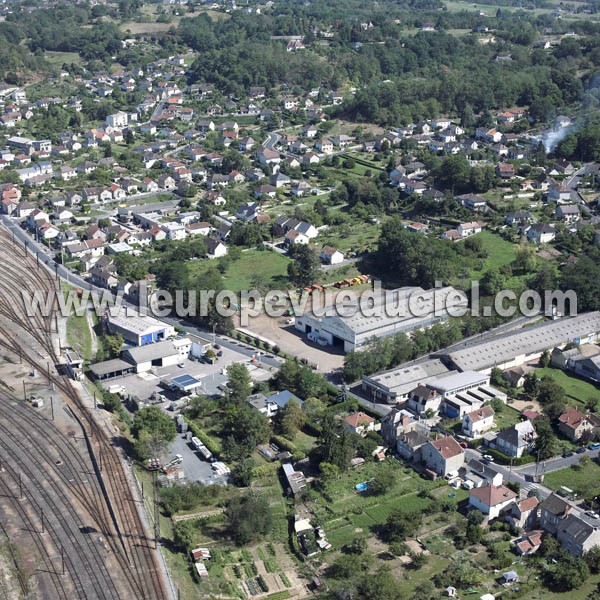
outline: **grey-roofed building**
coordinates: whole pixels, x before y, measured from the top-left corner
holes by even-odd
[[[424,431],[420,431],[416,429],[405,433],[400,436],[396,444],[396,452],[404,459],[417,463],[421,461],[422,457],[421,449],[429,442],[429,438]]]
[[[498,433],[492,445],[507,456],[520,457],[528,450],[532,449],[537,438],[537,434],[531,422],[532,421],[526,420],[506,428]]]
[[[153,367],[163,367],[175,365],[182,362],[189,354],[191,347],[191,341],[187,340],[188,344],[176,344],[180,340],[166,341],[130,348],[124,351],[123,358],[135,366],[136,372],[139,373],[150,371]]]
[[[90,370],[95,379],[102,380],[106,380],[121,376],[127,375],[135,371],[135,367],[131,364],[121,359],[111,359],[111,360],[100,362],[90,366]]]
[[[305,477],[303,473],[294,470],[293,464],[288,463],[281,465],[288,484],[288,492],[295,497],[300,495],[307,489]]]
[[[448,320],[451,312],[467,306],[467,300],[465,294],[450,286],[427,290],[417,287],[407,287],[373,293],[371,299],[364,303],[368,310],[361,310],[358,300],[344,304],[343,313],[349,316],[339,314],[319,317],[312,312],[308,312],[296,318],[295,325],[296,329],[330,345],[343,347],[345,352],[350,352],[367,344],[373,339],[401,333],[409,333],[417,329],[423,329]]]
[[[504,369],[523,364],[539,358],[544,350],[550,350],[557,346],[562,346],[570,342],[581,344],[597,341],[600,331],[600,312],[596,311],[569,318],[566,317],[537,326],[526,327],[518,331],[495,337],[489,341],[444,355],[445,361],[461,371],[475,370],[485,373],[490,373],[493,367]]]
[[[449,369],[438,359],[433,359],[408,367],[401,367],[370,376],[362,377],[362,390],[368,393],[373,400],[386,402],[390,404],[408,399],[410,392],[418,386],[433,377],[447,373]]]
[[[145,345],[151,343],[161,341],[175,334],[174,327],[149,316],[136,313],[133,309],[129,308],[127,310],[115,309],[110,311],[106,318],[106,323],[111,334],[121,334],[126,342],[139,346]]]

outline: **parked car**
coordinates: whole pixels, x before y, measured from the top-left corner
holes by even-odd
[[[484,454],[482,457],[483,461],[487,462],[488,463],[493,463],[494,461],[494,457],[488,454]]]
[[[595,450],[600,449],[600,443],[591,443],[593,444],[589,444],[588,447],[589,450]]]
[[[581,454],[586,452],[586,447],[583,447],[579,448],[575,451],[577,455],[578,454]]]
[[[563,458],[570,457],[574,455],[574,452],[572,451],[565,450],[564,452],[563,450],[562,456]]]

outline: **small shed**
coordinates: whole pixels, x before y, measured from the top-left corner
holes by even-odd
[[[504,583],[513,583],[518,582],[519,578],[517,573],[513,570],[512,570],[502,574],[502,579]]]

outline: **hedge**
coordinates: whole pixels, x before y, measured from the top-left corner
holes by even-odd
[[[217,457],[221,455],[222,451],[221,445],[219,441],[210,436],[205,432],[195,423],[186,418],[189,428],[195,437],[197,437],[208,449],[211,453]]]
[[[282,436],[278,435],[272,435],[271,442],[278,446],[280,450],[286,450],[293,454],[297,451],[297,449],[293,442],[290,441],[286,438]]]
[[[496,449],[486,448],[484,452],[492,456],[496,462],[503,465],[507,465],[511,464],[511,460],[513,466],[519,466],[529,464],[535,462],[535,456],[526,454],[521,457],[512,457],[508,456]]]

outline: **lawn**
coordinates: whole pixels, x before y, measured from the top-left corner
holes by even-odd
[[[488,254],[482,269],[472,271],[471,276],[475,279],[481,278],[482,274],[492,268],[499,268],[512,262],[516,256],[516,245],[507,241],[498,235],[489,231],[483,231],[476,236],[482,240],[484,248]]]
[[[249,250],[242,252],[240,260],[232,261],[224,275],[224,287],[235,292],[252,289],[253,278],[257,275],[261,276],[264,282],[264,286],[270,289],[286,289],[290,286],[287,274],[287,267],[290,262],[288,258],[276,252],[270,251]]]
[[[600,466],[591,460],[583,465],[581,469],[574,469],[570,467],[561,470],[546,474],[543,484],[552,489],[557,490],[562,486],[566,486],[576,492],[579,497],[594,497],[600,494]]]
[[[77,350],[83,359],[89,362],[92,358],[92,336],[87,319],[86,315],[80,316],[73,314],[68,317],[67,324],[67,340],[70,346]]]
[[[511,407],[507,406],[503,406],[501,411],[496,413],[494,419],[497,429],[501,430],[517,423],[521,420],[519,411],[518,411]]]
[[[565,390],[567,402],[579,408],[583,408],[583,406],[588,399],[592,397],[600,400],[600,390],[594,385],[579,378],[573,377],[558,369],[550,368],[539,368],[535,370],[539,377],[548,375],[554,378]]]
[[[79,64],[81,63],[81,58],[78,53],[74,52],[45,51],[44,56],[45,60],[51,64],[55,65],[70,64],[70,63]]]

